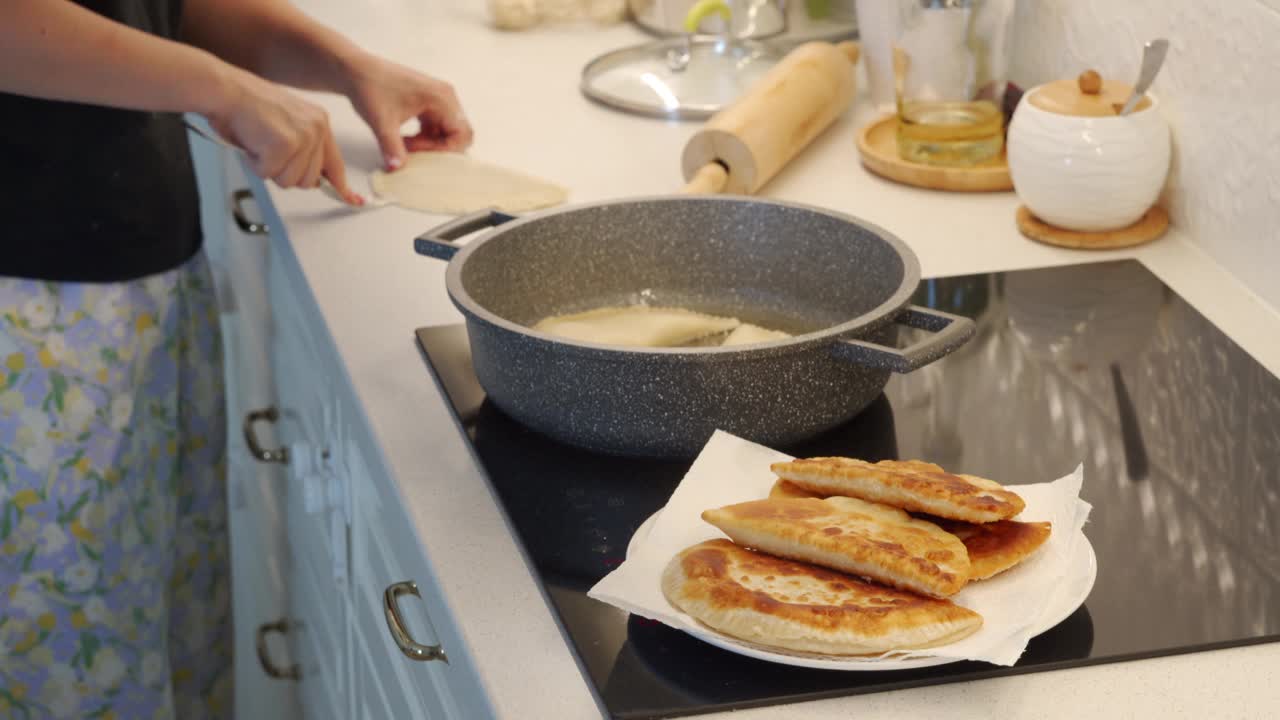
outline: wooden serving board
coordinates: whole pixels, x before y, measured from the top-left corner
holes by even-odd
[[[903,160],[898,153],[896,136],[898,123],[896,115],[891,115],[868,124],[857,133],[857,144],[863,164],[872,172],[892,180],[917,187],[956,192],[995,192],[1012,190],[1013,186],[1004,152],[997,158],[982,164],[968,168],[933,166]]]
[[[1027,207],[1019,205],[1016,216],[1017,224],[1021,233],[1031,239],[1056,246],[1083,249],[1111,249],[1131,247],[1155,240],[1162,236],[1169,226],[1169,216],[1163,208],[1155,206],[1150,209],[1135,223],[1124,228],[1102,231],[1072,231],[1050,225],[1033,214]]]

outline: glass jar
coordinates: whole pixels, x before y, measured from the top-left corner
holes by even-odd
[[[971,166],[996,159],[1003,150],[1004,134],[1003,100],[1011,45],[1009,33],[1015,0],[890,0],[898,3],[900,13],[892,60],[898,124],[898,150],[902,159],[926,164],[949,166]]]

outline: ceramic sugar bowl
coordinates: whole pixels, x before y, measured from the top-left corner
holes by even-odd
[[[1133,225],[1154,205],[1167,177],[1170,163],[1170,133],[1155,97],[1148,93],[1131,113],[1121,116],[1116,113],[1131,93],[1131,86],[1101,78],[1090,70],[1075,79],[1060,80],[1035,87],[1022,96],[1008,129],[1007,154],[1012,182],[1019,199],[1039,220],[1067,231],[1092,232],[1116,230]]]

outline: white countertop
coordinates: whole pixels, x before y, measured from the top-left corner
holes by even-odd
[[[502,718],[590,718],[600,711],[468,448],[411,338],[413,328],[461,321],[443,289],[444,263],[415,255],[411,239],[447,218],[393,208],[356,213],[345,211],[319,192],[286,191],[270,185],[268,217],[283,233],[314,292],[355,388],[496,710]],[[576,90],[580,68],[604,51],[646,39],[629,24],[606,28],[541,28],[514,34],[490,30],[480,0],[334,2],[299,0],[304,9],[369,48],[454,83],[477,133],[472,155],[558,181],[571,189],[571,202],[671,192],[680,187],[679,152],[697,125],[668,123],[624,115],[589,103]],[[1267,367],[1280,375],[1280,317],[1178,233],[1133,251],[1086,253],[1055,249],[1023,239],[1015,230],[1013,194],[955,195],[906,188],[871,176],[859,165],[853,135],[868,109],[861,102],[768,186],[763,196],[818,205],[865,218],[899,235],[917,254],[927,277],[1136,257]],[[743,718],[930,717],[947,716],[1066,717],[1261,717],[1280,707],[1280,643],[1260,646],[829,700],[736,713]],[[315,95],[327,107],[358,190],[379,160],[374,140],[343,99]]]

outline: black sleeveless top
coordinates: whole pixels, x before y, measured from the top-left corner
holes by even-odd
[[[42,100],[0,92],[0,171],[6,175],[0,195],[0,275],[59,281],[107,282],[129,280],[175,268],[197,253],[201,242],[197,190],[187,138],[180,115],[131,111],[67,102]],[[177,36],[182,0],[75,0],[78,4],[122,23],[169,39]]]

